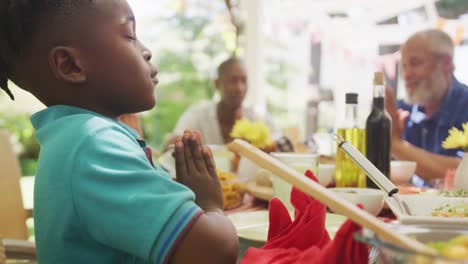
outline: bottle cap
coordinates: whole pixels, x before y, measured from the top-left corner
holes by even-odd
[[[345,94],[346,100],[346,104],[358,104],[358,94],[356,93],[347,93]]]
[[[374,81],[373,79],[374,85],[384,85],[384,76],[383,72],[375,72],[374,75]]]

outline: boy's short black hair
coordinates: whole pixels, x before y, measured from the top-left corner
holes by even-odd
[[[89,3],[94,0],[0,0],[0,88],[4,90],[13,100],[14,98],[8,86],[9,72],[13,62],[24,50],[30,42],[32,36],[36,31],[41,19],[46,15],[54,16],[59,15],[69,15],[77,12],[83,3]]]

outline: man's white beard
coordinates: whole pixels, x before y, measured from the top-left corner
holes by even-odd
[[[428,79],[421,81],[415,89],[410,94],[407,90],[406,102],[410,104],[416,104],[424,107],[432,105],[439,103],[444,95],[447,88],[446,85],[446,81],[440,65],[438,65]]]

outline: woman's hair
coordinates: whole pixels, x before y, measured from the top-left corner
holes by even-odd
[[[93,1],[91,0],[0,0],[0,88],[4,90],[13,100],[14,98],[8,86],[9,75],[12,64],[25,49],[30,42],[32,37],[37,30],[42,18],[46,15],[54,16],[62,14],[66,15],[76,11],[80,7],[82,3]]]

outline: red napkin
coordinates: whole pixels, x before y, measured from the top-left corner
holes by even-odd
[[[342,225],[336,234],[334,240],[330,240],[329,235],[325,228],[326,206],[303,193],[294,187],[291,193],[291,202],[295,209],[295,218],[292,222],[287,210],[280,200],[275,198],[270,201],[269,210],[269,218],[270,224],[267,243],[261,248],[248,248],[240,264],[269,264],[304,263],[310,264],[319,263],[338,263],[342,264],[361,263],[368,263],[368,249],[367,245],[353,240],[353,234],[361,229],[361,227],[348,220]],[[305,175],[318,183],[317,179],[311,171],[307,171]]]

